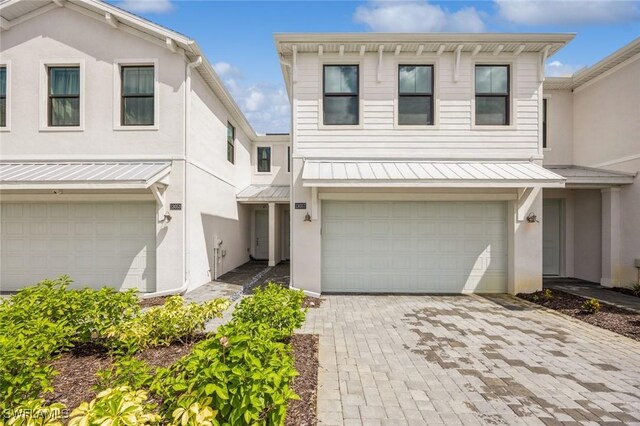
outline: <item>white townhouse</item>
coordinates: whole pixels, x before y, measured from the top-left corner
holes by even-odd
[[[288,135],[256,135],[195,41],[103,2],[92,0],[9,0],[0,4],[0,291],[12,290],[66,273],[79,285],[134,288],[147,293],[181,292],[199,286],[248,261],[251,257],[269,259],[272,264],[288,256]]]
[[[640,255],[638,184],[630,191],[619,186],[631,183],[638,167],[638,63],[610,87],[575,90],[632,55],[638,60],[637,49],[603,67],[565,79],[550,81],[556,91],[543,92],[544,62],[574,37],[567,34],[276,34],[275,41],[292,107],[292,285],[310,292],[509,293],[528,292],[541,289],[543,273],[583,277],[609,285],[629,280]],[[610,173],[576,166],[615,168],[632,174]],[[543,110],[548,101],[548,143]],[[551,227],[543,218],[554,215]]]

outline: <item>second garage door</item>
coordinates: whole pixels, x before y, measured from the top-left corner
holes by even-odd
[[[64,274],[69,275],[74,281],[76,286],[134,288],[143,291],[155,291],[155,247],[155,205],[151,203],[124,203],[4,203],[0,205],[1,266],[0,285],[1,290],[16,290],[46,278],[54,278]]]
[[[322,292],[459,293],[463,292],[502,293],[507,291],[507,267],[506,202],[358,202],[322,201]]]

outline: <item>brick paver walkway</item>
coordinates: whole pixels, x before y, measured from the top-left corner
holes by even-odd
[[[319,361],[318,418],[321,425],[432,424],[627,424],[640,423],[640,343],[508,296],[485,297],[475,296],[327,296],[319,309],[309,309],[306,323],[300,332],[320,334]]]
[[[613,291],[605,288],[595,283],[573,278],[544,278],[544,287],[554,290],[559,290],[579,296],[587,298],[595,298],[602,302],[639,313],[640,313],[640,298]]]

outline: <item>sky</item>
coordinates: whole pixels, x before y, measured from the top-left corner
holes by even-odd
[[[471,1],[393,0],[306,0],[258,1],[186,0],[110,0],[116,5],[196,40],[257,132],[287,132],[289,128],[289,104],[272,36],[279,32],[510,32],[568,32],[577,34],[576,38],[546,62],[547,76],[565,76],[591,65],[640,36],[640,0],[495,0]]]

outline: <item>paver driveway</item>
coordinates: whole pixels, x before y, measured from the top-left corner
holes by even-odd
[[[485,297],[475,296],[326,296],[320,309],[310,309],[302,332],[320,334],[318,409],[319,422],[323,425],[378,424],[594,424],[640,424],[640,343],[508,296]]]

